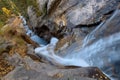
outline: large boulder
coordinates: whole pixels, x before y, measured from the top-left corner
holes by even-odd
[[[111,14],[116,8],[118,5],[120,0],[37,0],[37,1],[39,8],[40,12],[42,12],[42,14],[41,16],[37,16],[37,19],[35,14],[34,12],[33,14],[34,10],[31,10],[31,13],[29,7],[28,9],[28,13],[31,23],[34,28],[35,29],[36,33],[40,33],[39,29],[38,28],[43,27],[44,25],[48,27],[49,29],[49,33],[52,35],[50,36],[54,36],[60,39],[64,37],[63,35],[70,35],[71,32],[76,32],[74,31],[70,30],[77,26],[77,27],[81,28],[80,27],[88,26],[89,28],[90,24],[92,26],[96,26],[93,24],[97,24],[104,20],[108,18],[107,14],[108,15]],[[37,29],[37,31],[36,31],[36,27]],[[42,35],[40,34],[39,34],[37,35]],[[87,32],[89,32],[88,30]]]
[[[41,80],[39,79],[44,80],[70,80],[68,79],[77,80],[99,80],[97,79],[109,80],[109,78],[102,73],[98,68],[94,67],[80,68],[76,67],[76,68],[71,66],[67,67],[63,67],[57,68],[54,66],[49,65],[51,64],[42,63],[34,61],[30,58],[27,56],[23,58],[17,54],[15,54],[7,59],[10,61],[14,66],[15,64],[15,69],[8,74],[2,78],[0,79],[3,80]]]
[[[108,0],[110,1],[106,0],[89,0],[91,1],[87,0],[74,0],[76,1],[70,0],[48,0],[50,1],[44,0],[45,1],[41,0],[37,0],[39,8],[40,11],[43,12],[43,9],[46,9],[47,13],[45,20],[46,18],[49,19],[53,18],[56,19],[57,17],[61,18],[63,14],[64,16],[65,14],[65,17],[67,21],[68,22],[70,22],[66,25],[70,25],[70,23],[74,25],[71,26],[73,27],[79,24],[91,24],[100,20],[100,17],[102,17],[102,15],[110,11],[115,9],[118,4],[119,0]]]
[[[99,67],[103,71],[115,80],[119,80],[120,78],[120,69],[117,67],[120,67],[120,60],[119,56],[120,58],[120,54],[119,51],[120,53],[119,47],[120,49],[120,41],[119,43],[120,37],[119,38],[120,32],[120,22],[119,24],[120,20],[120,9],[117,9],[111,17],[107,20],[103,22],[95,29],[88,35],[86,37],[83,41],[83,45],[80,45],[80,41],[76,42],[70,46],[69,45],[68,49],[64,50],[63,52],[67,54],[67,58],[74,59],[82,59],[89,63],[91,66],[95,66]],[[79,61],[78,63],[80,64]]]

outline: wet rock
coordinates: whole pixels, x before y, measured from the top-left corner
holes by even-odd
[[[30,37],[25,34],[24,34],[20,36],[22,37],[21,38],[29,44],[31,44],[35,47],[38,47],[39,45],[37,43],[30,39]]]
[[[81,46],[82,46],[84,38],[95,28],[93,27],[91,28],[85,27],[81,28],[73,28],[71,32],[71,35],[70,33],[62,38],[60,39],[59,40],[57,44],[56,43],[55,53],[58,53],[58,55],[61,54],[59,55],[69,53],[71,52],[70,48],[71,46],[73,50],[74,49],[79,49],[80,47]],[[75,47],[72,47],[73,45]],[[67,49],[68,52],[66,52]]]
[[[35,30],[37,34],[45,39],[49,42],[52,36],[58,36],[58,34],[61,34],[65,32],[67,33],[68,31],[68,35],[70,35],[69,33],[74,32],[74,35],[77,36],[75,39],[81,41],[89,32],[89,30],[87,30],[83,32],[77,29],[76,31],[73,27],[80,25],[79,27],[86,26],[90,27],[88,26],[101,22],[100,27],[99,27],[87,38],[89,39],[87,45],[90,45],[91,44],[99,39],[104,38],[111,35],[111,34],[119,32],[119,27],[118,29],[119,23],[119,10],[112,18],[108,19],[109,18],[109,14],[111,15],[114,11],[115,10],[117,5],[118,5],[119,0],[108,0],[110,1],[104,0],[92,0],[90,1],[86,0],[82,1],[78,0],[65,0],[60,1],[60,0],[57,3],[57,0],[49,0],[48,4],[45,2],[47,4],[47,8],[45,8],[48,14],[44,13],[44,16],[38,18],[38,23],[36,27],[35,25],[36,30]],[[119,51],[115,45],[118,43],[116,43],[111,45],[112,47],[113,48],[108,48],[104,51],[100,52],[98,51],[99,54],[95,55],[91,55],[93,56],[89,59],[92,60],[93,60],[94,65],[97,65],[99,68],[101,65],[98,64],[99,61],[102,61],[101,59],[105,56],[105,60],[106,58],[106,53],[111,53],[109,54],[114,55],[112,51],[110,52],[108,51],[112,50],[116,50],[116,53],[120,52]],[[59,78],[64,76],[64,74],[63,73],[53,72],[55,71],[48,73],[49,78],[50,77],[55,77],[56,79],[56,76],[59,77]],[[76,44],[80,41],[76,42],[74,46],[69,46],[73,49],[69,51],[70,54],[74,48],[77,52],[78,49],[79,52],[80,47],[77,47],[82,45]],[[68,40],[63,40],[63,43],[57,47],[59,49],[62,47],[64,47],[64,44],[68,42]],[[109,64],[109,60],[107,63],[104,59],[102,65],[104,64],[108,65]],[[119,55],[114,57],[117,57],[113,61],[117,62],[115,61],[117,60]],[[67,26],[67,30],[61,29],[65,27]],[[97,76],[98,79],[98,73],[97,75],[92,75],[92,77],[93,77]],[[73,29],[69,32],[69,28],[71,28]],[[99,59],[95,57],[99,55]],[[89,43],[89,42],[90,38],[92,42]],[[111,66],[111,65],[110,63],[110,66],[106,66],[107,68]],[[117,70],[119,70],[115,68],[115,73]],[[117,28],[113,28],[114,25]],[[102,78],[100,75],[99,78]],[[112,64],[113,66],[114,64],[114,62]],[[62,37],[62,39],[64,35],[65,36],[64,34]],[[80,38],[77,38],[78,36]],[[42,8],[41,10],[43,11]],[[35,18],[33,21],[34,22]],[[114,38],[116,39],[115,36]],[[69,47],[68,50],[70,49]],[[58,47],[60,46],[60,48]],[[75,49],[76,47],[77,49]],[[37,69],[39,69],[38,67]],[[59,5],[56,5],[57,4]],[[55,6],[52,6],[53,5]],[[62,40],[61,41],[62,43]],[[62,49],[63,51],[63,48]],[[89,60],[88,61],[89,63]],[[97,64],[96,62],[97,61]]]
[[[49,28],[47,26],[43,25],[42,27],[36,27],[35,30],[36,34],[42,38],[46,40],[44,41],[47,41],[49,43],[52,36],[52,33],[51,33]]]
[[[27,54],[26,55],[30,57],[32,59],[36,61],[44,62],[42,59],[42,57],[38,57],[34,52],[34,46],[30,44],[26,45],[28,46]]]
[[[114,11],[114,14],[110,17],[112,18],[110,18],[106,21],[103,22],[98,26],[99,27],[94,30],[87,36],[85,42],[86,40],[86,44],[89,43],[87,44],[92,44],[92,42],[93,42],[100,39],[101,38],[107,37],[111,35],[119,32],[120,30],[119,26],[120,24],[119,25],[120,18],[119,20],[120,13],[119,15],[120,10],[118,9]],[[95,38],[90,37],[92,36]]]
[[[69,55],[66,55],[71,58],[75,58],[76,60],[76,57],[81,58],[82,58],[87,61],[93,66],[97,66],[97,67],[101,68],[102,72],[103,71],[115,80],[119,80],[120,78],[119,73],[120,75],[120,69],[118,69],[120,60],[119,61],[120,53],[119,55],[120,49],[119,51],[120,45],[120,41],[119,43],[120,37],[119,38],[120,32],[120,27],[119,29],[120,23],[119,25],[120,19],[120,10],[118,9],[117,9],[110,18],[105,21],[104,21],[95,29],[89,34],[86,37],[83,42],[84,44],[85,45],[81,45],[76,42],[76,45],[75,43],[67,48],[68,49],[63,52],[65,52]],[[92,65],[91,63],[92,61]]]
[[[43,14],[41,16],[37,17],[35,12],[29,8],[28,13],[32,26],[33,24],[34,31],[36,27],[37,29],[36,33],[40,33],[40,27],[47,26],[49,29],[49,33],[47,30],[43,32],[46,34],[50,34],[47,36],[43,34],[42,35],[43,37],[47,37],[47,39],[48,43],[51,37],[52,36],[56,37],[60,39],[64,37],[65,34],[70,35],[72,32],[73,27],[75,27],[79,25],[79,28],[85,26],[89,27],[91,25],[97,27],[93,24],[96,24],[102,22],[104,20],[108,19],[109,16],[105,14],[113,14],[110,12],[114,11],[119,3],[120,0],[90,0],[92,1],[84,0],[51,0],[37,0],[37,1],[39,8]],[[61,28],[66,27],[63,29]],[[88,32],[89,34],[89,31],[85,31]]]
[[[63,54],[64,52],[63,51],[69,46],[73,43],[75,42],[75,36],[67,36],[63,38],[58,41],[56,45],[55,50],[56,54],[58,51],[60,54],[61,50]]]

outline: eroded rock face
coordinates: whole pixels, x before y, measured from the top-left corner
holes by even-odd
[[[119,25],[120,20],[119,16],[120,18],[120,13],[119,15],[120,11],[118,8],[115,12],[114,10],[114,14],[110,17],[112,18],[110,18],[106,21],[102,22],[98,27],[99,28],[97,28],[90,33],[86,38],[86,45],[88,41],[88,44],[91,44],[96,41],[102,38],[104,38],[112,35],[120,32],[120,26],[119,28],[120,23]]]
[[[120,0],[37,0],[37,1],[39,8],[40,12],[42,12],[42,15],[38,17],[36,17],[36,15],[32,9],[28,8],[28,12],[32,26],[33,26],[35,30],[36,27],[42,27],[43,25],[47,26],[50,30],[49,32],[53,34],[50,36],[54,36],[59,38],[63,38],[63,35],[70,35],[71,32],[75,32],[70,30],[77,26],[78,27],[80,28],[81,27],[84,25],[85,26],[90,26],[88,25],[99,23],[108,18],[108,16],[106,19],[106,15],[111,13],[108,13],[114,11],[119,3]],[[62,37],[58,37],[60,33],[65,33],[66,34],[62,34]],[[39,30],[37,30],[37,33],[39,33]],[[63,27],[64,25],[64,29]],[[57,33],[58,31],[59,33]],[[67,30],[64,30],[65,29]]]
[[[58,16],[61,17],[63,17],[60,15],[65,15],[65,16],[67,20],[67,22],[70,22],[66,25],[69,25],[69,23],[72,23],[74,26],[70,26],[72,27],[76,26],[74,25],[83,24],[89,24],[99,21],[100,17],[104,14],[114,9],[115,9],[118,4],[119,0],[108,0],[110,1],[106,0],[89,0],[91,1],[87,0],[74,0],[76,1],[70,0],[48,0],[50,1],[44,0],[45,1],[41,0],[36,1],[39,3],[39,7],[42,12],[43,12],[43,9],[46,9],[47,11],[47,13],[46,18],[50,19],[53,18],[51,19],[55,18],[54,19],[58,17]],[[45,8],[45,3],[48,6],[46,7]],[[96,13],[97,15],[97,16],[95,15]]]
[[[30,22],[30,23],[34,29],[38,24],[38,19],[33,7],[31,6],[29,6],[28,9],[28,14]]]
[[[42,13],[45,13],[47,6],[47,4],[49,0],[37,0],[38,5],[39,9]]]
[[[62,0],[60,4],[56,7],[58,9],[53,10],[55,11],[50,13],[52,14],[47,14],[53,17],[53,15],[56,19],[56,16],[59,16],[64,14],[67,20],[67,26],[70,25],[72,26],[70,27],[73,27],[79,24],[91,24],[96,22],[99,21],[103,14],[104,14],[114,9],[115,9],[117,5],[119,0],[115,1],[115,0],[92,0],[88,1],[90,0],[74,0],[76,1],[70,0],[64,0],[64,1]],[[96,13],[97,15],[97,16],[95,15]],[[115,4],[116,6],[114,6]],[[49,10],[48,12],[50,12]]]
[[[120,20],[120,9],[117,9],[109,19],[103,22],[95,29],[88,35],[86,37],[83,42],[84,45],[80,45],[79,43],[81,42],[77,43],[77,42],[70,46],[69,47],[69,48],[63,51],[66,53],[67,53],[67,57],[70,58],[74,59],[75,57],[75,60],[78,56],[78,59],[83,59],[87,61],[88,61],[89,64],[93,66],[97,66],[98,67],[112,78],[114,79],[112,80],[119,80],[120,78],[120,69],[118,67],[120,66],[119,62],[120,64],[120,55],[119,51],[120,53],[119,47],[120,49],[120,40],[119,42],[120,38],[119,36],[120,34],[120,22],[119,24]]]

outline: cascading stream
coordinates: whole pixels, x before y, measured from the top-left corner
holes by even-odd
[[[120,50],[120,33],[119,31],[110,35],[98,38],[98,39],[91,43],[92,44],[86,45],[90,42],[89,41],[96,39],[96,37],[94,35],[96,31],[103,27],[103,28],[105,29],[107,28],[104,28],[106,26],[111,26],[111,25],[106,25],[110,23],[111,23],[113,19],[114,21],[114,19],[120,16],[120,10],[116,10],[114,14],[111,16],[112,17],[105,22],[102,22],[97,28],[86,37],[84,41],[83,46],[80,50],[74,50],[72,51],[74,52],[70,53],[64,57],[57,56],[54,52],[54,50],[55,46],[58,41],[58,39],[54,38],[51,39],[51,43],[46,46],[36,48],[35,51],[35,53],[44,57],[53,63],[53,64],[58,65],[62,65],[67,66],[71,65],[76,66],[81,66],[83,67],[94,66],[98,67],[103,70],[102,71],[106,73],[110,76],[114,75],[111,73],[113,73],[110,66],[115,66],[115,70],[118,70],[117,72],[119,72],[116,74],[120,75],[118,67],[119,65],[120,64],[116,65],[115,62],[120,62],[120,54],[119,56]],[[119,80],[120,78],[119,76],[114,80]],[[92,35],[94,38],[94,39],[91,37]],[[106,24],[105,26],[103,25]],[[113,26],[115,25],[112,25],[112,27]],[[108,28],[110,27],[106,27]],[[119,23],[119,20],[118,21]],[[106,68],[108,69],[105,69]]]
[[[47,42],[34,33],[32,30],[30,30],[24,17],[22,16],[19,17],[22,19],[24,27],[26,31],[26,34],[34,41],[41,46],[43,46],[47,45]]]

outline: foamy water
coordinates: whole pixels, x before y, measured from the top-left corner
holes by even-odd
[[[120,10],[116,10],[112,17],[105,22],[104,21],[94,30],[87,36],[86,37],[82,46],[82,48],[76,51],[77,50],[73,50],[72,53],[67,53],[69,54],[63,57],[61,57],[55,54],[54,51],[55,46],[58,40],[54,41],[52,41],[53,37],[51,40],[51,43],[46,46],[37,48],[35,49],[35,53],[42,56],[43,57],[50,61],[54,64],[67,66],[71,65],[76,66],[80,66],[84,67],[93,66],[99,67],[101,69],[106,73],[107,73],[107,70],[103,70],[104,67],[108,66],[108,69],[112,69],[108,65],[112,64],[117,61],[120,61],[120,54],[119,56],[120,50],[120,32],[101,38],[89,45],[86,44],[88,44],[90,40],[92,40],[97,39],[94,36],[96,30],[97,30],[102,27],[103,24],[105,23],[109,23],[109,21],[111,21],[115,16],[116,15],[120,12]],[[112,72],[112,71],[107,74],[110,76],[111,76]],[[118,80],[117,78],[116,80]]]
[[[119,45],[120,45],[120,37],[118,37],[120,34],[120,33],[116,33],[116,34],[110,36],[106,38],[101,39],[96,42],[93,44],[84,48],[82,48],[78,51],[72,52],[74,53],[69,54],[63,58],[59,56],[55,55],[54,51],[55,45],[51,44],[47,44],[49,45],[43,47],[39,47],[35,49],[35,53],[40,55],[46,58],[52,62],[56,62],[57,64],[64,65],[72,65],[85,67],[90,66],[94,66],[101,67],[105,65],[106,63],[110,63],[111,59],[112,61],[114,57],[115,58],[114,60],[120,59],[118,58],[120,57],[119,54],[113,55],[119,51],[120,50],[116,51],[115,52],[115,48],[114,50],[116,44]],[[113,48],[112,50],[111,48],[112,46]],[[108,53],[105,52],[110,52]],[[106,53],[106,55],[104,54],[105,53]],[[109,50],[111,49],[111,51]]]
[[[26,21],[24,17],[22,16],[19,17],[21,18],[23,22],[24,28],[26,31],[26,33],[30,38],[41,46],[43,46],[47,45],[47,42],[45,41],[37,35],[31,30],[30,29],[28,26]]]
[[[29,28],[24,17],[21,16],[20,18],[23,20],[23,24],[26,31],[26,34],[34,41],[40,45],[44,45],[35,49],[35,53],[45,58],[49,61],[56,65],[71,66],[75,66],[88,67],[93,66],[98,67],[106,74],[111,77],[112,76],[114,75],[112,71],[112,66],[116,68],[115,70],[118,70],[117,73],[120,74],[118,66],[119,68],[120,64],[119,66],[120,58],[120,32],[115,33],[108,36],[98,38],[93,35],[97,33],[95,32],[101,28],[106,29],[108,29],[104,26],[103,28],[103,25],[108,23],[109,24],[112,20],[116,18],[116,15],[120,15],[120,10],[116,10],[112,16],[111,17],[111,18],[106,21],[104,21],[95,29],[88,35],[86,37],[83,41],[83,43],[82,47],[78,50],[73,49],[74,50],[70,53],[67,53],[67,55],[63,57],[56,55],[56,53],[54,51],[56,44],[59,40],[56,38],[55,37],[51,38],[51,40],[50,44],[46,45],[47,44],[43,39],[36,35]],[[120,80],[119,75],[116,79],[112,77],[111,79],[114,80]],[[93,40],[93,41],[90,45],[89,42]],[[72,48],[71,46],[71,50],[74,46],[74,44]]]

